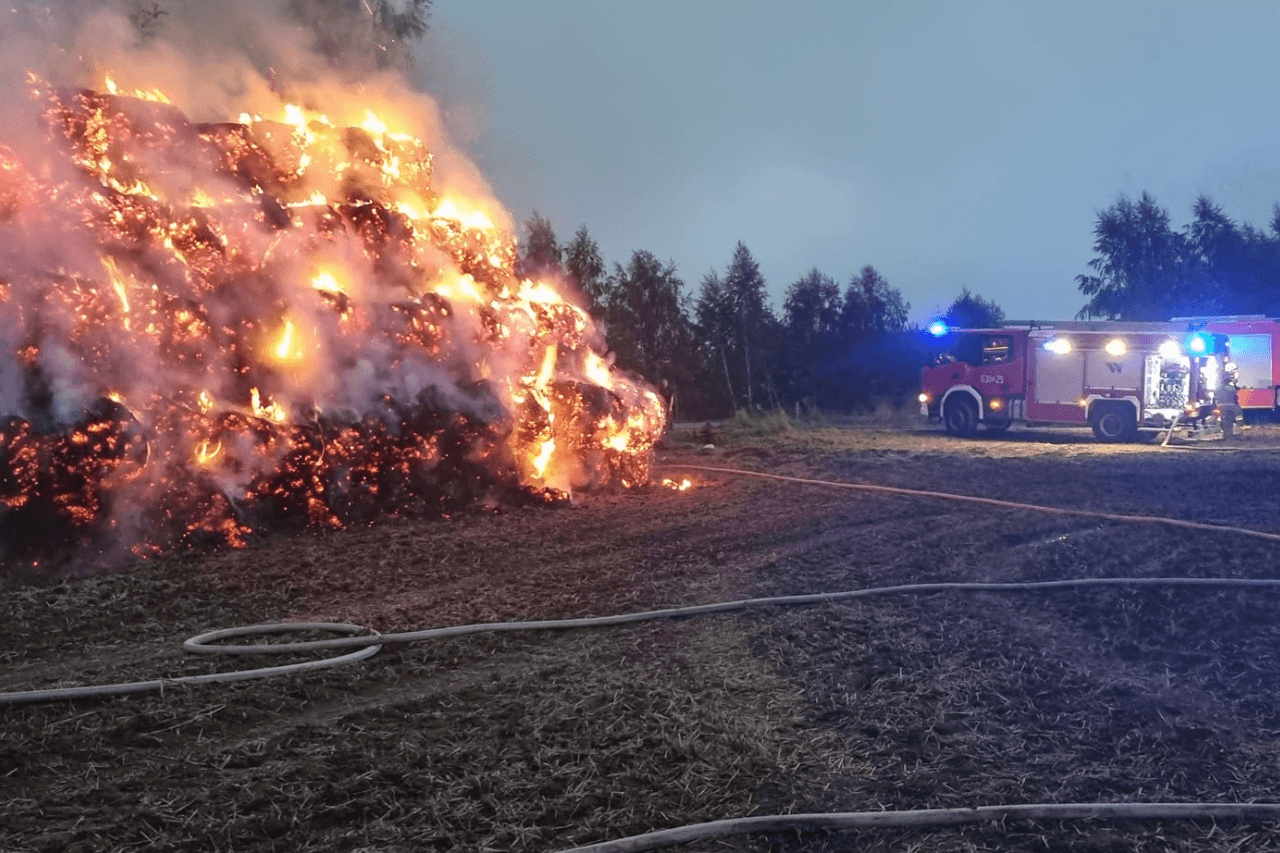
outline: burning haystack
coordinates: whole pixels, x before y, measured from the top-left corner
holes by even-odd
[[[266,108],[216,121],[195,121],[157,89],[124,89],[102,71],[94,85],[66,85],[29,73],[24,82],[41,144],[0,144],[0,538],[5,554],[34,556],[54,546],[121,545],[141,555],[207,540],[240,545],[254,532],[284,523],[337,526],[387,513],[433,513],[515,498],[549,499],[592,484],[646,482],[650,452],[664,425],[663,403],[649,387],[611,367],[590,316],[554,282],[521,280],[514,274],[515,244],[486,197],[435,186],[431,142],[418,127],[368,107],[331,116],[315,91],[292,103],[273,86]]]

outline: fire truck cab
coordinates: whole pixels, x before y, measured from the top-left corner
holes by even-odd
[[[971,436],[981,426],[990,431],[1003,431],[1014,423],[1089,425],[1100,440],[1117,441],[1133,439],[1140,428],[1168,428],[1178,420],[1203,420],[1214,410],[1216,388],[1229,377],[1224,376],[1225,337],[1174,323],[1066,322],[961,330],[931,328],[938,345],[929,364],[922,369],[921,413],[934,422],[940,421],[950,435]]]

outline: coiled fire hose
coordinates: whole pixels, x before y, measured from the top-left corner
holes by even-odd
[[[105,697],[160,690],[173,686],[240,681],[334,667],[367,659],[387,645],[415,643],[481,633],[506,633],[607,627],[744,610],[761,607],[815,605],[855,599],[898,594],[924,595],[951,592],[1023,592],[1108,586],[1201,587],[1280,587],[1280,579],[1153,577],[1106,577],[1048,581],[993,583],[979,582],[938,582],[756,598],[597,617],[511,622],[481,623],[404,632],[283,643],[231,645],[218,642],[228,638],[320,630],[352,635],[365,633],[365,628],[347,623],[272,623],[215,630],[192,637],[181,645],[186,652],[201,654],[251,655],[292,653],[353,648],[357,650],[332,658],[254,669],[124,683],[0,693],[0,705]]]
[[[746,610],[759,607],[813,605],[860,598],[898,594],[924,595],[951,592],[1022,592],[1106,586],[1280,587],[1280,579],[1142,577],[1114,577],[1004,583],[938,582],[797,595],[775,596],[599,617],[463,625],[406,632],[364,635],[367,629],[346,623],[275,623],[215,630],[185,640],[182,648],[191,653],[249,655],[352,648],[356,650],[334,658],[231,672],[118,684],[0,693],[0,705],[100,697],[159,690],[169,686],[238,681],[339,666],[372,657],[385,645],[419,642],[471,634],[593,628]],[[1280,803],[1077,803],[1073,804],[1040,804],[898,811],[754,816],[686,826],[564,850],[560,853],[637,853],[680,844],[754,832],[797,829],[838,830],[894,827],[947,826],[1012,819],[1213,819],[1280,820]],[[1151,523],[1223,532],[1280,542],[1280,535],[1252,529],[1149,516],[1139,516],[1046,506],[940,492],[870,484],[845,483],[721,467],[681,465],[679,469],[765,478],[778,481],[975,503],[1008,509],[1101,519],[1125,523]],[[229,638],[304,631],[319,630],[352,635],[335,639],[269,644],[229,645],[218,642]]]

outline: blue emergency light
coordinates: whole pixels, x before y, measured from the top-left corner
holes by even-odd
[[[930,334],[936,337],[940,337],[945,335],[948,333],[949,329],[948,325],[942,320],[932,322],[928,327],[928,330]]]

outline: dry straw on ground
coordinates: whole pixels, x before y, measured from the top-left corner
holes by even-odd
[[[123,850],[127,849],[549,851],[661,827],[755,813],[1081,801],[1275,801],[1280,788],[1276,592],[1093,590],[1017,596],[932,596],[758,612],[586,633],[462,639],[388,650],[361,666],[308,676],[94,702],[4,708],[0,740],[0,850]],[[237,665],[179,653],[182,638],[214,627],[295,618],[350,619],[379,629],[617,612],[661,605],[938,580],[1027,580],[1114,575],[1277,576],[1267,544],[1226,534],[1150,528],[714,475],[695,475],[696,488],[585,496],[566,508],[465,515],[446,522],[390,521],[362,530],[281,539],[241,551],[176,557],[99,576],[0,589],[0,690],[154,677]],[[696,463],[1246,526],[1280,532],[1280,460],[1264,427],[1209,452],[1097,444],[1082,431],[1023,432],[963,443],[930,432],[794,426],[750,439],[722,429],[712,452],[678,430],[660,460],[672,471]],[[783,833],[704,845],[700,850],[949,850],[1202,851],[1280,847],[1277,828],[1265,825],[1098,821],[1072,824],[1022,822],[944,830],[887,830],[854,836]]]

